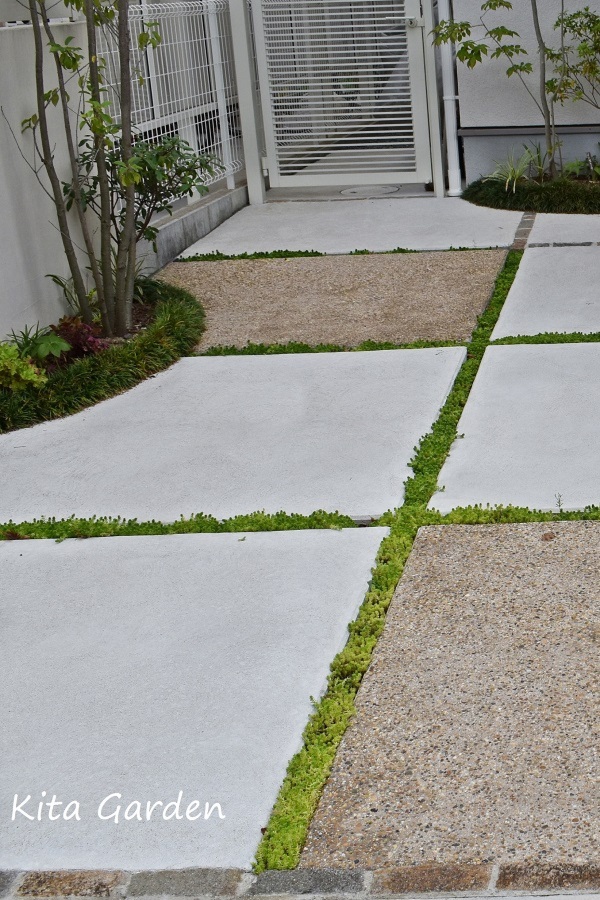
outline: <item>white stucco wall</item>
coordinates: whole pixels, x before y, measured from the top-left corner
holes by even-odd
[[[5,118],[0,116],[0,340],[4,339],[8,331],[39,322],[44,325],[56,321],[65,311],[61,291],[45,275],[52,273],[67,277],[68,270],[52,204],[20,155]],[[0,28],[0,105],[26,156],[32,160],[32,140],[29,134],[21,135],[20,122],[35,111],[33,35],[30,26]],[[67,179],[68,167],[64,145],[60,139],[60,128],[53,127],[53,139],[56,144],[55,156],[59,173]],[[55,25],[55,34],[61,41],[68,34],[73,34],[77,45],[82,47],[85,34],[83,24]],[[47,88],[53,87],[52,60],[48,60]],[[51,122],[54,127],[59,123],[58,111],[52,109]]]
[[[541,115],[516,76],[506,77],[506,70],[509,64],[505,59],[493,60],[488,59],[470,70],[464,64],[458,63],[458,76],[461,122],[462,127],[530,126],[544,124]],[[513,11],[503,10],[488,14],[485,21],[494,24],[503,24],[519,33],[520,39],[513,39],[524,45],[530,53],[529,60],[536,65],[537,49],[529,0],[513,0]],[[600,111],[581,103],[570,103],[557,107],[556,116],[557,124],[600,124]],[[553,26],[560,13],[561,0],[538,0],[540,20],[548,46],[559,45]],[[454,0],[454,20],[479,21],[482,0]],[[583,0],[566,0],[566,10],[575,10],[585,5]],[[535,93],[538,82],[537,70],[527,77]],[[589,0],[587,5],[600,12],[600,2]]]

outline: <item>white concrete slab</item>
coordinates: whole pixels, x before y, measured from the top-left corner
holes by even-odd
[[[465,348],[239,357],[188,358],[128,392],[69,418],[0,436],[0,521],[22,521],[41,516],[120,516],[170,521],[202,511],[220,518],[259,510],[309,513],[317,509],[338,510],[357,517],[379,515],[401,503],[414,447],[433,424],[464,358]]]
[[[2,694],[2,764],[0,774],[2,809],[0,865],[3,869],[150,869],[200,867],[249,867],[292,755],[298,750],[314,697],[323,693],[331,660],[347,641],[347,627],[363,601],[377,549],[388,529],[371,529],[102,539],[0,543],[4,617],[0,663]],[[41,821],[31,821],[18,812],[12,822],[14,794],[23,810],[37,817],[38,805],[56,798],[63,806],[43,807]],[[160,804],[146,820],[146,803],[175,802],[182,791],[179,819],[174,805],[163,819]],[[140,800],[143,820],[125,820],[125,809]],[[68,802],[78,800],[80,819],[62,819]],[[223,820],[217,810],[205,820],[205,803],[220,803]],[[102,800],[113,793],[123,795],[106,802],[100,813],[114,816],[102,821],[97,813]]]
[[[576,243],[600,242],[600,215],[552,214],[537,214],[529,239],[528,243]]]
[[[245,208],[185,251],[182,256],[218,251],[231,254],[284,250],[315,250],[329,254],[349,253],[358,248],[378,252],[402,248],[417,250],[443,250],[462,247],[478,248],[510,246],[521,218],[521,213],[493,210],[476,206],[459,199],[419,198],[308,202],[283,202]]]
[[[568,333],[573,332],[587,333],[600,331],[600,289],[595,275],[600,269],[600,246],[572,246],[528,249],[524,256],[504,306],[492,335],[492,341],[506,336],[533,335],[548,332]]]
[[[559,494],[564,510],[582,509],[587,505],[600,505],[600,344],[587,344],[516,345],[488,347],[458,426],[458,434],[465,436],[456,440],[438,478],[438,484],[446,489],[433,495],[430,507],[445,512],[457,507],[474,504],[515,505],[545,510],[557,510]]]

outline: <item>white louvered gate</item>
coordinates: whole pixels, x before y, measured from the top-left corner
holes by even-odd
[[[424,31],[419,0],[252,0],[268,168],[271,187],[431,182],[432,176],[424,55]]]

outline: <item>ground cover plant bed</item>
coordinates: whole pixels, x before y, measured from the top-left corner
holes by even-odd
[[[531,335],[527,335],[508,336],[496,339],[491,342],[492,345],[540,344],[590,343],[600,342],[600,332],[584,333],[579,332],[567,333],[546,332],[541,334]]]
[[[273,344],[249,343],[242,347],[238,347],[234,345],[224,346],[214,346],[197,354],[203,356],[226,356],[233,355],[242,356],[290,354],[303,353],[327,353],[409,349],[420,349],[455,346],[464,346],[464,342],[450,341],[416,341],[411,343],[397,344],[389,342],[365,341],[354,347],[343,346],[336,344],[324,344],[310,345],[305,343],[291,341],[285,344]]]
[[[463,199],[479,206],[507,210],[542,213],[569,214],[600,214],[600,182],[581,181],[564,178],[540,183],[533,181],[521,182],[507,189],[504,182],[482,178],[470,184],[462,194]]]
[[[50,374],[45,385],[12,392],[0,389],[0,433],[69,415],[129,389],[146,378],[166,368],[194,348],[204,329],[204,312],[199,303],[184,290],[171,286],[161,285],[162,299],[158,299],[153,320],[128,341],[111,344],[108,348],[94,355],[81,358],[64,368],[57,369]]]

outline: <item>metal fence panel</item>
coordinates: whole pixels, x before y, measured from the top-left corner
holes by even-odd
[[[196,152],[216,157],[220,165],[217,172],[205,181],[209,185],[226,177],[230,188],[234,186],[233,176],[244,166],[228,6],[227,0],[180,0],[172,3],[141,3],[130,8],[130,26],[133,51],[133,119],[138,135],[148,140],[163,135],[180,135]],[[103,31],[100,36],[100,50],[106,62],[106,72],[112,114],[118,117],[118,56],[114,38]],[[160,45],[141,51],[138,47],[138,38],[149,22],[156,22],[161,38]]]

